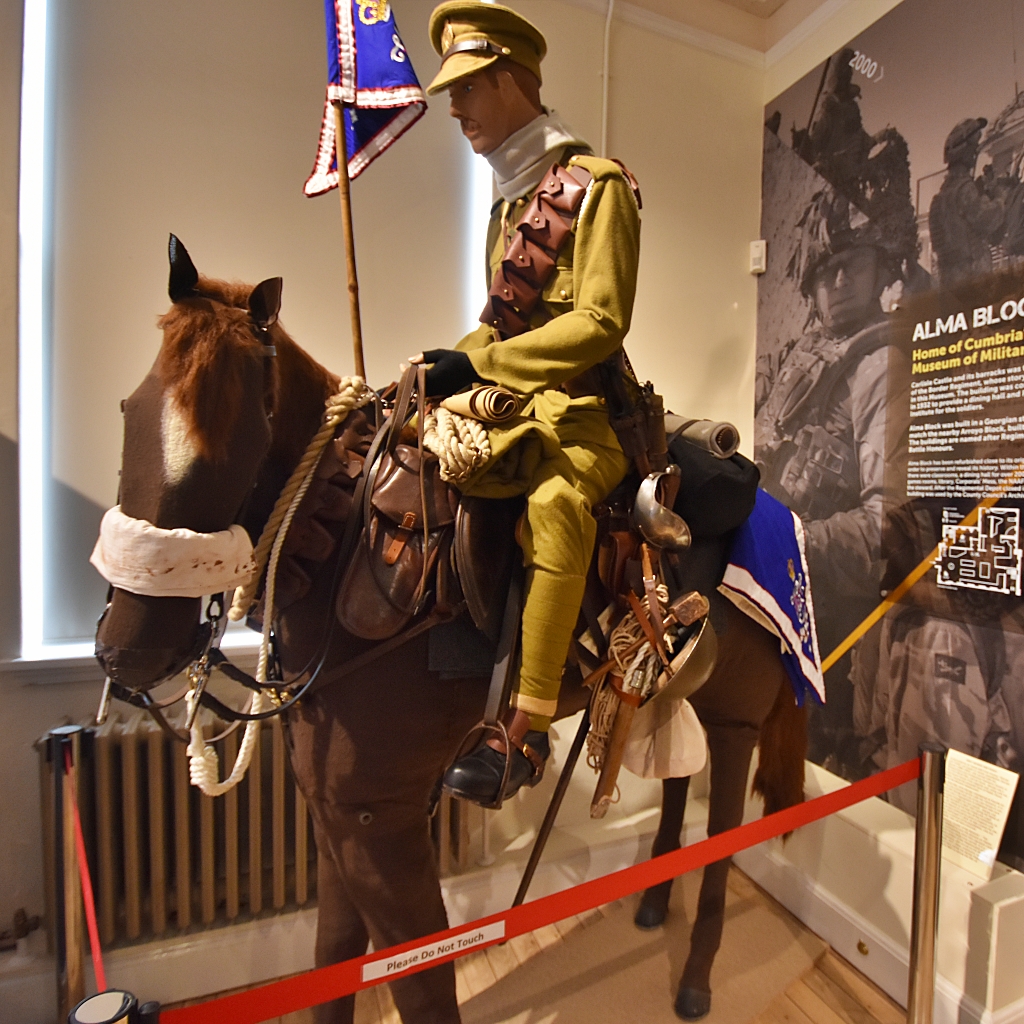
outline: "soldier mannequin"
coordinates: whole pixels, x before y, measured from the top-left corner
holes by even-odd
[[[527,496],[521,540],[526,568],[520,681],[506,723],[514,747],[506,796],[538,780],[549,752],[547,729],[556,708],[562,670],[580,606],[597,527],[589,511],[621,481],[629,465],[609,424],[605,400],[585,373],[619,352],[631,318],[639,250],[639,211],[634,191],[619,164],[593,157],[589,146],[540,103],[540,63],[546,51],[545,39],[532,24],[502,5],[454,0],[436,8],[430,19],[430,39],[444,62],[428,93],[449,91],[450,110],[475,152],[491,162],[502,200],[493,207],[487,242],[489,286],[531,200],[555,162],[590,183],[525,330],[501,331],[497,321],[482,324],[451,349],[430,350],[412,358],[428,364],[427,391],[431,397],[448,396],[480,381],[500,383],[528,399],[521,416],[510,425],[490,428],[492,460],[462,486],[462,492],[482,497]],[[485,804],[496,802],[507,755],[499,736],[454,765],[445,776],[445,787],[455,795]]]

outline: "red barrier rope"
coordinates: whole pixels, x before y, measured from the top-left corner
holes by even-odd
[[[920,777],[920,758],[915,759],[838,790],[711,837],[706,840],[488,917],[353,959],[194,1006],[161,1012],[161,1024],[255,1024],[348,995],[398,976],[405,976],[581,913],[736,854],[742,850],[794,830]]]
[[[95,903],[79,810],[73,787],[68,787],[71,797],[74,821],[76,850],[81,885],[95,977],[98,993],[107,989],[95,908]],[[72,768],[72,761],[70,743],[64,746],[65,772],[70,775]]]

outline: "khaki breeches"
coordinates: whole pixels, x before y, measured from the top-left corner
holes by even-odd
[[[590,510],[623,479],[629,464],[610,427],[606,409],[596,397],[572,399],[560,392],[548,391],[536,396],[520,418],[506,428],[491,428],[492,460],[462,490],[478,497],[504,497],[525,493],[527,504],[521,537],[526,571],[522,634],[522,667],[513,705],[533,716],[549,718],[555,713],[563,668],[579,612],[597,529]]]

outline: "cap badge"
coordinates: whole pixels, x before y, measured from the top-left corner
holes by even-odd
[[[441,38],[441,47],[442,53],[448,50],[454,41],[455,34],[450,21],[445,23]]]

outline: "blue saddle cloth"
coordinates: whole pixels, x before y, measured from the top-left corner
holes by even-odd
[[[740,609],[780,638],[784,665],[792,683],[797,702],[801,707],[808,692],[820,704],[825,703],[825,690],[814,620],[813,607],[802,525],[798,516],[759,487],[753,512],[735,532],[720,591]]]

